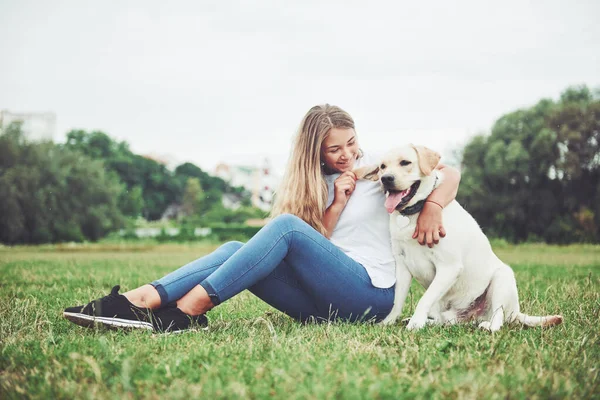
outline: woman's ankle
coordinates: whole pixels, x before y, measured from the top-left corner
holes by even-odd
[[[123,294],[131,303],[138,307],[143,308],[156,309],[161,306],[161,300],[160,296],[158,292],[153,286],[148,284],[130,291]]]
[[[184,295],[181,299],[177,300],[177,308],[178,308],[187,315],[194,316],[206,313],[208,311],[214,307],[214,306],[208,294],[202,286],[198,285]]]

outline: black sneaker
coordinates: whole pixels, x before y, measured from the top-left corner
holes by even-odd
[[[208,329],[208,322],[207,317],[203,314],[196,316],[191,316],[178,309],[175,303],[169,303],[165,307],[153,311],[154,315],[154,328],[155,332],[164,333],[182,333],[187,331],[202,330]]]
[[[65,308],[63,315],[65,318],[76,324],[87,327],[91,327],[95,324],[100,324],[112,328],[135,328],[153,330],[152,317],[152,310],[138,307],[133,304],[124,296],[118,293],[120,286],[116,285],[112,289],[109,295],[91,302],[84,306]]]

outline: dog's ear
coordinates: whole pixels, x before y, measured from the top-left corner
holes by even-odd
[[[378,178],[379,166],[373,165],[369,165],[371,166],[365,166],[358,168],[353,171],[356,175],[358,180],[359,179],[364,179],[374,181],[378,181],[379,177]]]
[[[423,175],[430,175],[431,173],[439,163],[441,156],[440,154],[428,148],[423,146],[419,146],[411,145],[417,153],[418,157],[419,167]]]

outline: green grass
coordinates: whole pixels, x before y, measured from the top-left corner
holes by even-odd
[[[210,331],[172,336],[159,335],[138,331],[128,333],[79,327],[61,318],[62,309],[105,295],[117,283],[127,290],[146,283],[211,250],[213,245],[112,245],[53,246],[0,248],[0,398],[239,398],[541,398],[600,398],[600,246],[555,247],[542,245],[502,246],[495,248],[501,258],[512,265],[516,273],[523,311],[530,314],[563,314],[566,323],[551,329],[523,329],[517,326],[506,327],[494,335],[469,326],[431,327],[412,334],[399,326],[385,327],[377,325],[336,323],[302,326],[245,292],[210,312]],[[410,313],[423,290],[414,283],[404,314]]]

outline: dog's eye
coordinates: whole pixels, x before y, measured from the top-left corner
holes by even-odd
[[[411,164],[411,162],[406,160],[403,160],[400,162],[400,166],[406,166]]]
[[[380,169],[382,169],[382,170],[386,168],[386,165],[385,164],[381,164]]]

